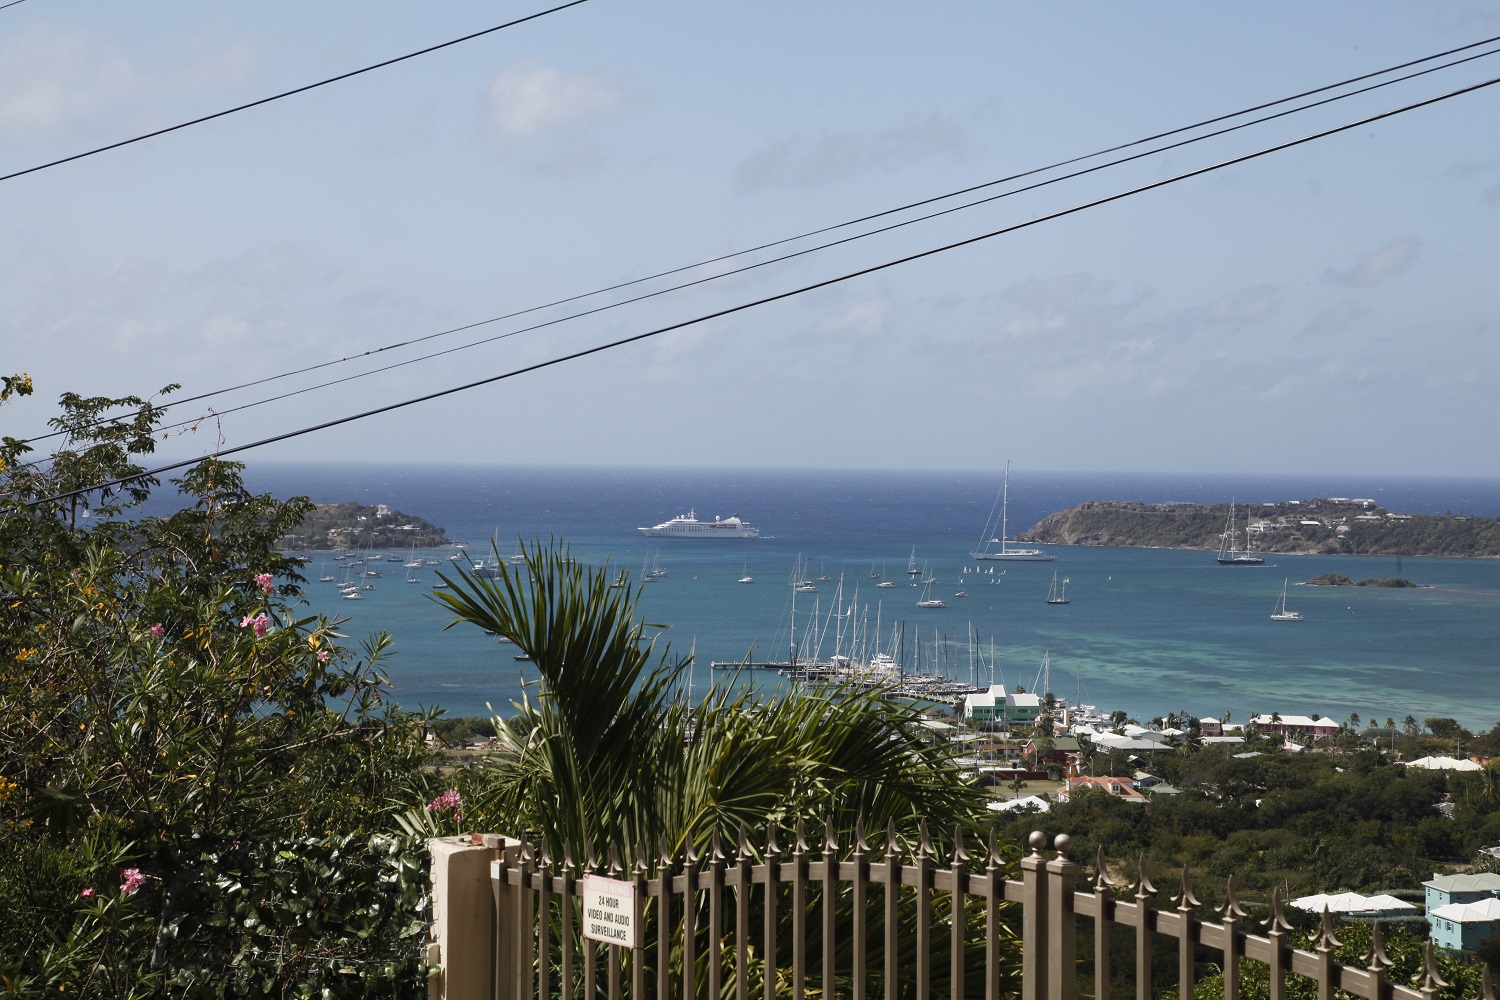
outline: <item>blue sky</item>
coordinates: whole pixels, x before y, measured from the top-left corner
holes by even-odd
[[[696,4],[597,0],[432,55],[115,151],[0,183],[0,326],[6,371],[29,370],[39,394],[3,411],[5,434],[37,433],[59,393],[146,394],[171,381],[196,394],[386,347],[981,184],[1500,34],[1500,11],[1485,3],[957,3]],[[877,467],[1094,469],[1495,475],[1500,255],[1500,86],[966,247],[545,370],[267,448],[244,457],[524,463]],[[0,174],[250,101],[544,9],[522,4],[266,3],[251,5],[31,0],[0,12]],[[975,236],[1498,76],[1500,54],[1280,120],[661,297],[326,387],[320,383],[517,330],[523,320],[496,323],[180,408],[178,417],[222,414],[161,445],[163,455],[189,457],[444,389]],[[230,414],[223,411],[293,389],[296,397]]]

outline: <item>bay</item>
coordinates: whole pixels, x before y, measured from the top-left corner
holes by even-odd
[[[1174,710],[1242,720],[1254,712],[1371,718],[1450,716],[1472,729],[1487,729],[1500,720],[1500,560],[1273,556],[1261,567],[1219,567],[1209,552],[1056,546],[1054,563],[1009,564],[977,577],[966,554],[978,542],[999,485],[999,468],[968,472],[448,466],[258,463],[246,472],[251,488],[280,496],[305,495],[319,502],[381,503],[439,524],[476,559],[513,553],[518,539],[556,540],[585,562],[639,577],[647,562],[658,561],[668,575],[640,589],[644,619],[667,626],[672,656],[695,651],[694,693],[713,683],[781,684],[775,673],[710,671],[708,662],[786,658],[794,612],[789,581],[800,559],[820,581],[818,594],[798,594],[794,613],[800,635],[815,617],[828,632],[822,653],[832,653],[834,589],[843,578],[842,603],[887,645],[899,623],[907,661],[964,679],[988,680],[969,652],[998,659],[993,680],[1036,689],[1045,657],[1051,691],[1145,719]],[[468,625],[444,631],[451,617],[430,599],[431,567],[410,585],[396,553],[364,601],[346,602],[317,578],[332,559],[310,554],[309,609],[347,619],[341,630],[355,639],[383,629],[395,637],[394,654],[386,664],[397,700],[408,707],[440,706],[451,715],[510,713],[530,672],[506,646]],[[1500,516],[1500,479],[1342,476],[1169,475],[1044,472],[1016,468],[1011,477],[1010,526],[1015,532],[1051,513],[1090,499],[1254,503],[1327,496],[1370,497],[1392,511]],[[691,509],[704,519],[737,513],[762,531],[759,539],[705,541],[649,538],[636,531]],[[1284,578],[1296,583],[1329,571],[1360,578],[1400,575],[1429,586],[1416,590],[1292,587],[1288,603],[1305,621],[1270,621]],[[948,607],[921,610],[905,568],[913,550]],[[1067,580],[1068,606],[1044,603],[1054,571]],[[877,591],[872,571],[898,585]]]

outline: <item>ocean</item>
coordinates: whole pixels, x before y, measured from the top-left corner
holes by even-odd
[[[668,570],[664,579],[640,587],[643,620],[669,626],[670,655],[696,654],[690,689],[699,697],[712,684],[782,684],[776,673],[711,671],[710,661],[786,659],[793,626],[803,638],[814,621],[824,634],[822,655],[831,655],[841,619],[831,616],[840,580],[845,632],[857,621],[886,648],[900,631],[902,655],[912,668],[1038,690],[1145,719],[1175,711],[1243,720],[1256,713],[1327,715],[1337,720],[1448,716],[1477,731],[1500,723],[1500,560],[1271,556],[1262,567],[1219,567],[1212,552],[1056,546],[1054,562],[996,564],[994,574],[975,574],[967,553],[978,543],[999,487],[1000,471],[938,472],[439,466],[255,463],[246,475],[253,490],[326,502],[381,503],[440,525],[476,559],[513,553],[518,538],[566,543],[576,558],[639,578],[648,561]],[[409,584],[399,561],[380,564],[387,572],[363,601],[345,601],[317,576],[335,569],[330,556],[312,553],[306,590],[311,610],[348,618],[341,629],[353,641],[382,629],[394,636],[394,656],[385,664],[396,700],[407,707],[440,707],[450,715],[509,714],[533,674],[512,649],[468,625],[454,626],[426,585]],[[1370,497],[1393,511],[1500,516],[1500,478],[1099,474],[1012,470],[1008,524],[1014,533],[1057,511],[1090,499],[1254,503],[1321,496]],[[636,531],[692,509],[702,519],[737,514],[762,531],[759,539],[705,541],[649,538]],[[1297,583],[1330,571],[1358,578],[1401,575],[1427,587],[1410,590],[1296,587]],[[934,578],[943,609],[917,609],[920,591],[906,571],[910,559]],[[1303,613],[1304,622],[1270,621],[1286,579],[1292,582],[1287,606]],[[820,589],[793,597],[789,584],[800,562]],[[1065,582],[1069,605],[1046,604],[1054,573]],[[873,572],[897,587],[876,590]],[[418,554],[445,560],[452,549]]]

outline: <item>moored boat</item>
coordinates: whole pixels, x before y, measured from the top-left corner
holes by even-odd
[[[639,527],[639,531],[651,537],[702,538],[757,538],[760,531],[735,515],[722,519],[717,517],[712,521],[701,521],[697,519],[695,511],[690,510],[686,515],[679,515],[653,527]]]

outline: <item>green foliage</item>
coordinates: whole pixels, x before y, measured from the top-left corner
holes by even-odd
[[[638,639],[635,591],[611,587],[604,570],[586,570],[559,550],[529,547],[523,573],[506,569],[495,579],[477,579],[461,568],[434,597],[455,612],[455,619],[503,634],[532,658],[542,680],[521,707],[521,725],[499,727],[500,752],[463,787],[466,813],[475,823],[557,844],[615,846],[628,858],[638,846],[706,849],[715,834],[732,843],[741,826],[755,831],[771,824],[788,831],[797,819],[852,832],[857,820],[873,831],[893,821],[903,836],[915,836],[920,819],[947,835],[957,823],[973,827],[985,816],[983,792],[960,777],[952,745],[929,741],[908,707],[879,691],[815,687],[767,700],[747,691],[717,686],[696,706],[682,697],[688,663]]]
[[[293,616],[297,566],[271,546],[306,511],[306,500],[284,502],[245,491],[238,464],[205,460],[176,482],[187,507],[170,517],[132,521],[125,516],[156,486],[132,460],[149,452],[161,409],[140,400],[63,397],[63,446],[47,463],[25,464],[26,444],[5,438],[0,538],[0,852],[0,989],[6,994],[237,996],[415,994],[422,989],[419,895],[425,879],[421,840],[402,830],[395,817],[431,795],[421,719],[395,711],[384,699],[382,636],[355,651],[341,646],[332,621]],[[101,477],[128,480],[100,488]]]
[[[497,728],[500,752],[459,776],[466,823],[544,844],[553,858],[617,855],[628,864],[638,858],[654,870],[663,852],[679,857],[689,848],[701,857],[746,835],[753,853],[772,835],[782,844],[794,843],[800,823],[815,840],[828,823],[838,844],[848,848],[861,828],[882,848],[892,834],[899,850],[913,847],[927,827],[941,854],[957,828],[974,833],[987,819],[985,793],[961,776],[952,744],[930,740],[909,707],[876,690],[820,686],[765,699],[745,690],[716,687],[696,706],[683,697],[688,664],[653,644],[640,644],[634,589],[610,587],[608,570],[586,570],[560,549],[528,547],[525,567],[502,567],[497,579],[476,578],[460,566],[435,597],[456,614],[453,624],[469,623],[504,635],[530,656],[542,678],[521,704],[519,718]],[[974,981],[982,981],[982,922],[967,922]],[[904,948],[916,941],[916,909],[907,895],[898,916]],[[1013,933],[1006,933],[1001,970],[1008,983],[1019,970]],[[791,905],[779,909],[785,954],[790,954]],[[821,956],[815,931],[807,954]],[[700,954],[719,951],[705,937]],[[843,889],[836,906],[852,905]],[[761,919],[757,901],[751,923]]]

